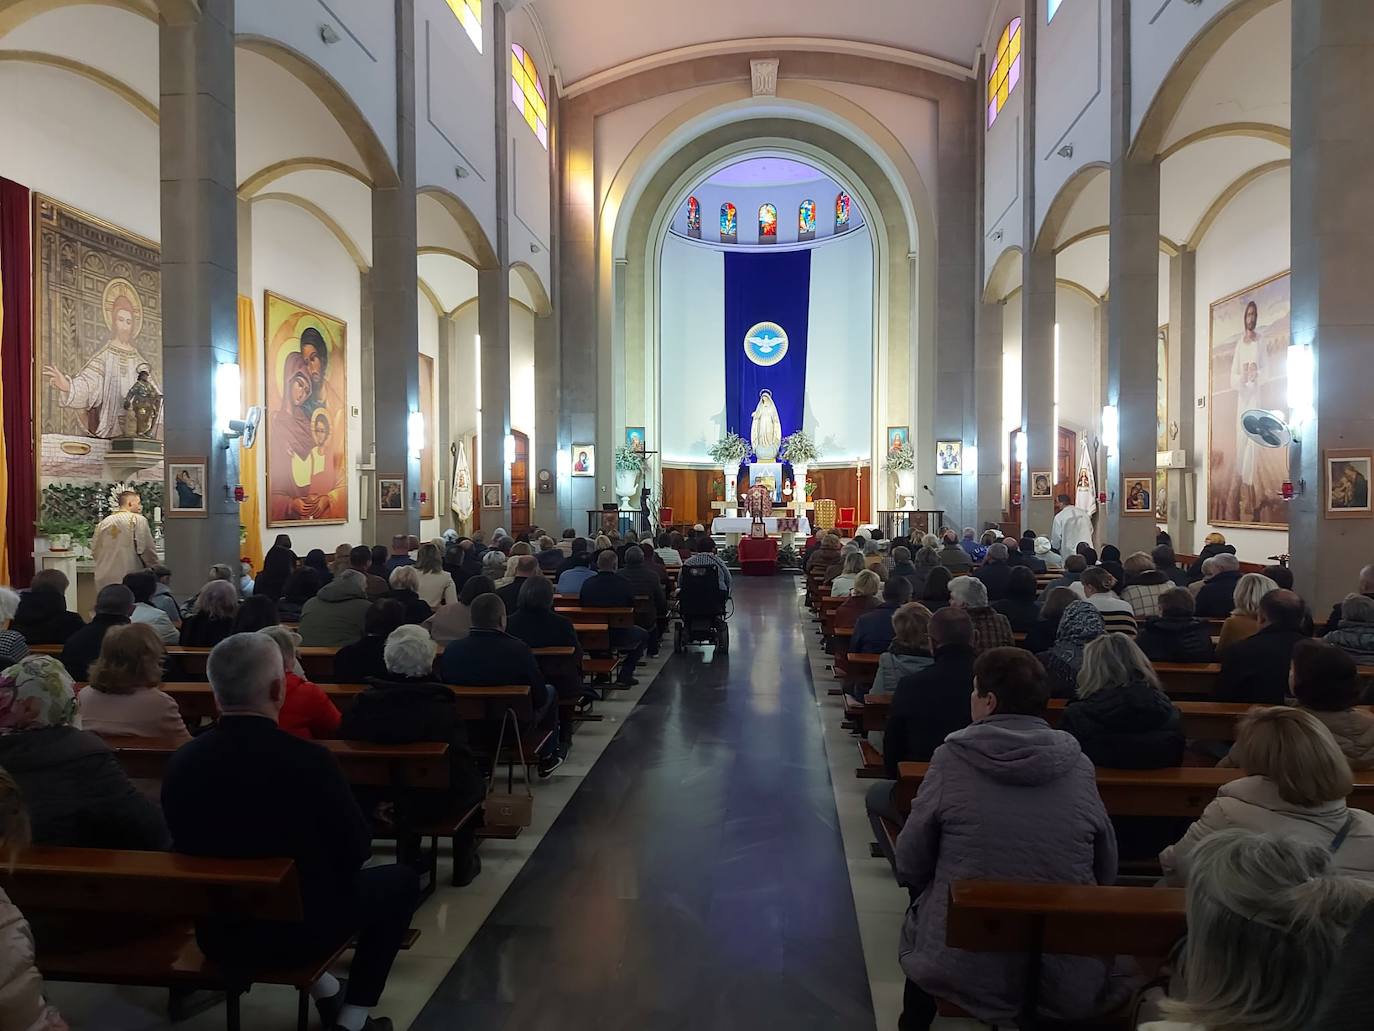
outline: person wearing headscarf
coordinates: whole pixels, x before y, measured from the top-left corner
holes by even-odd
[[[290,537],[281,533],[265,555],[262,568],[254,582],[254,595],[268,598],[275,602],[280,600],[285,583],[295,569],[296,557],[292,550]]]
[[[1042,536],[1035,538],[1033,549],[1035,556],[1042,560],[1048,570],[1063,569],[1064,558],[1052,549],[1050,539]]]
[[[1106,633],[1103,616],[1097,608],[1085,601],[1076,601],[1066,607],[1060,619],[1055,644],[1037,655],[1049,677],[1052,697],[1069,698],[1076,695],[1078,673],[1082,667],[1085,645]]]
[[[73,847],[156,851],[168,849],[171,841],[159,807],[132,784],[107,744],[97,735],[74,726],[77,709],[72,680],[58,660],[49,656],[30,656],[0,672],[0,763],[17,781],[30,812],[34,844]]]

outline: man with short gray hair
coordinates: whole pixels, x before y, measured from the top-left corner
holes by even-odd
[[[1241,577],[1239,561],[1234,554],[1220,553],[1214,555],[1208,560],[1212,573],[1197,592],[1195,603],[1197,616],[1203,618],[1224,618],[1230,615],[1234,608],[1234,593]]]
[[[582,608],[623,608],[634,609],[636,591],[629,580],[617,572],[618,562],[615,552],[607,550],[600,553],[596,560],[597,572],[583,584],[579,591]],[[649,645],[649,635],[642,627],[613,627],[610,632],[612,648],[627,653],[621,664],[618,684],[626,687],[635,685],[634,671]],[[639,557],[642,563],[642,552]]]
[[[1360,569],[1357,593],[1374,600],[1374,564],[1369,564]],[[1343,617],[1343,606],[1344,598],[1334,604],[1323,633],[1330,633],[1338,628]]]
[[[509,583],[499,589],[497,593],[505,605],[508,616],[514,614],[518,606],[519,593],[529,578],[543,576],[537,556],[531,555],[521,555],[516,558],[514,576]]]
[[[206,955],[227,967],[246,965],[296,966],[317,961],[356,937],[356,949],[346,987],[328,972],[309,988],[326,1029],[390,1031],[390,1020],[370,1018],[368,1011],[377,1004],[418,902],[418,876],[411,867],[396,865],[362,868],[370,856],[371,828],[332,754],[319,745],[289,735],[276,726],[285,691],[282,656],[275,642],[262,634],[244,633],[228,637],[211,651],[206,668],[221,716],[217,724],[176,751],[167,764],[161,800],[176,852],[196,856],[244,858],[287,857],[296,864],[304,916],[300,922],[204,921],[197,923],[197,942]]]
[[[996,647],[1014,647],[1015,642],[1010,623],[1007,617],[990,606],[986,586],[979,580],[969,575],[952,579],[950,583],[951,606],[965,610],[973,625],[973,649],[978,654]]]
[[[1009,548],[1004,544],[998,541],[987,548],[984,564],[972,573],[985,587],[988,600],[992,602],[1004,600],[1007,596],[1008,586],[1012,567],[1009,563]]]

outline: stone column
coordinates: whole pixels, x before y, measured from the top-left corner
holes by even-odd
[[[508,138],[509,68],[505,60],[495,60],[495,169],[493,178],[496,218],[494,245],[497,261],[496,268],[479,270],[478,281],[481,382],[479,440],[481,482],[501,484],[501,510],[482,509],[480,483],[474,493],[474,503],[482,531],[488,536],[498,526],[510,529],[510,465],[505,456],[505,441],[511,430],[510,407],[509,172],[510,143]],[[492,6],[493,54],[505,55],[509,48],[506,33],[505,12],[499,3]]]
[[[978,452],[977,457],[977,498],[975,528],[981,531],[987,523],[1000,523],[1003,511],[1000,445],[1003,431],[1002,392],[1003,366],[1003,301],[979,304],[976,314],[978,328],[975,349],[975,391]]]
[[[164,535],[175,594],[188,596],[203,583],[209,566],[220,561],[238,568],[240,507],[232,495],[238,480],[238,442],[225,446],[216,423],[216,365],[237,362],[237,238],[234,28],[234,0],[203,0],[199,17],[190,11],[184,20],[164,20],[159,31],[160,94],[161,255],[163,339],[164,444],[166,457],[204,457],[207,461],[205,489],[206,519],[168,519]],[[241,399],[228,399],[234,419],[243,417]]]
[[[1195,550],[1195,518],[1189,518],[1186,493],[1196,481],[1196,467],[1206,456],[1197,454],[1193,446],[1195,426],[1196,252],[1186,248],[1170,259],[1170,289],[1168,357],[1168,416],[1171,434],[1168,442],[1169,450],[1183,450],[1187,456],[1187,468],[1169,470],[1167,475],[1168,511],[1167,527],[1176,550],[1191,553]],[[1175,424],[1178,431],[1176,436],[1171,435]]]
[[[377,511],[375,496],[365,501],[376,519],[371,530],[376,543],[387,545],[394,534],[419,534],[419,460],[409,453],[408,428],[410,412],[418,410],[418,359],[417,236],[415,150],[414,0],[394,0],[396,28],[397,182],[372,189],[373,265],[370,275],[373,338],[371,387],[373,394],[377,477],[402,475],[405,482],[405,510],[396,514]]]
[[[1369,63],[1374,57],[1374,35],[1368,6],[1337,0],[1304,0],[1292,8],[1292,292],[1289,391],[1294,395],[1298,348],[1311,347],[1315,416],[1300,428],[1301,443],[1292,450],[1293,478],[1305,481],[1305,491],[1291,503],[1289,552],[1293,555],[1297,589],[1319,614],[1356,587],[1358,568],[1374,556],[1374,519],[1325,517],[1327,486],[1322,455],[1335,450],[1370,448],[1374,443],[1374,411],[1368,391],[1369,340],[1374,339],[1374,295],[1364,274],[1374,229],[1374,199],[1358,170],[1368,167],[1374,148],[1374,112],[1364,98]]]
[[[1054,330],[1057,314],[1056,280],[1057,262],[1051,247],[1037,248],[1035,169],[1039,167],[1036,126],[1037,96],[1037,31],[1040,0],[1028,0],[1022,23],[1023,70],[1021,83],[1023,109],[1022,236],[1025,255],[1022,266],[1022,322],[1021,357],[1022,409],[1021,430],[1025,437],[1025,459],[1020,470],[1021,528],[1033,528],[1042,535],[1048,535],[1055,511],[1053,499],[1031,499],[1031,474],[1035,471],[1056,471],[1058,443],[1054,414]]]
[[[560,103],[557,138],[559,151],[560,191],[557,215],[560,233],[555,309],[560,327],[561,405],[559,431],[561,446],[596,441],[598,380],[596,243],[594,115],[586,96]],[[573,478],[559,473],[560,522],[585,534],[587,523],[586,511],[598,505],[595,479]],[[600,460],[605,462],[609,456],[603,453]]]
[[[1108,316],[1108,384],[1104,404],[1117,406],[1119,430],[1119,446],[1107,456],[1107,509],[1100,540],[1118,545],[1124,555],[1153,548],[1156,533],[1152,507],[1149,515],[1123,516],[1123,479],[1128,476],[1149,476],[1152,494],[1156,463],[1157,340],[1159,293],[1160,164],[1134,159],[1130,153],[1131,136],[1129,6],[1126,0],[1114,0],[1112,14],[1112,115]]]
[[[456,527],[456,516],[450,507],[450,503],[454,474],[454,465],[450,447],[456,439],[456,421],[454,417],[454,379],[457,369],[456,356],[458,345],[456,322],[448,316],[438,315],[438,352],[436,360],[438,424],[436,428],[437,450],[435,457],[435,467],[438,472],[439,493],[435,500],[435,511],[441,531]]]

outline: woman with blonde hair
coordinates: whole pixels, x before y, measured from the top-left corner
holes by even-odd
[[[1234,592],[1234,608],[1222,625],[1216,650],[1218,658],[1234,643],[1251,637],[1258,632],[1260,600],[1269,592],[1278,589],[1278,585],[1264,574],[1248,573],[1240,577]]]
[[[431,542],[426,542],[418,549],[415,569],[418,575],[417,595],[432,609],[437,609],[442,606],[456,603],[458,596],[457,589],[451,574],[443,568],[442,554],[438,546]]]
[[[22,913],[0,887],[0,1027],[17,1031],[68,1031],[68,1025],[44,997],[42,976],[36,966],[34,936]],[[19,786],[9,773],[0,768],[0,858],[12,869],[18,854],[29,846],[31,835],[29,818]]]
[[[77,705],[83,729],[105,736],[157,737],[182,742],[189,740],[190,736],[174,699],[161,690],[165,647],[152,628],[144,624],[110,627],[102,640],[99,658],[89,667],[89,683],[77,696]]]
[[[1159,854],[1166,881],[1179,886],[1187,882],[1193,856],[1201,841],[1220,830],[1235,828],[1285,835],[1329,849],[1337,868],[1351,876],[1374,879],[1374,815],[1346,807],[1354,780],[1348,763],[1328,729],[1312,713],[1293,707],[1253,708],[1240,722],[1230,760],[1247,775],[1219,787],[1217,796],[1178,842]]]
[[[1178,766],[1182,762],[1185,744],[1180,712],[1162,688],[1152,665],[1132,639],[1120,634],[1107,634],[1092,640],[1084,647],[1081,667],[1078,673],[1076,697],[1066,705],[1059,728],[1073,735],[1096,767],[1127,769],[1150,769]]]
[[[330,566],[331,573],[335,576],[347,569],[352,568],[351,556],[352,546],[348,544],[340,544],[336,546]]]
[[[222,580],[212,580],[205,585],[197,596],[193,611],[181,624],[179,642],[182,647],[212,647],[233,633],[239,606],[238,592],[232,583]]]
[[[933,664],[930,636],[931,612],[919,602],[908,602],[891,615],[894,637],[887,650],[880,655],[874,681],[867,694],[890,696],[895,693],[899,681],[904,677],[917,673]]]
[[[1177,995],[1157,1003],[1166,1019],[1142,1024],[1139,1031],[1230,1031],[1241,1028],[1269,1031],[1305,1031],[1330,1026],[1314,1019],[1326,997],[1349,931],[1370,905],[1374,890],[1369,884],[1339,875],[1340,854],[1323,843],[1233,829],[1217,832],[1197,846],[1187,892],[1187,935],[1177,979]]]
[[[847,597],[852,593],[856,575],[866,568],[864,557],[859,551],[853,551],[844,555],[841,568],[841,573],[831,582],[830,597]],[[875,571],[875,575],[879,575],[881,581],[881,575]]]

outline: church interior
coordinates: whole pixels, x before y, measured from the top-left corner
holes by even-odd
[[[1374,309],[1367,283],[1374,205],[1356,170],[1374,157],[1374,5],[1338,0],[873,0],[841,10],[817,0],[702,1],[689,11],[646,0],[0,0],[0,1000],[0,1030],[737,1028],[1298,1030],[1369,1025],[1361,963],[1374,953],[1374,415],[1364,388]]]

